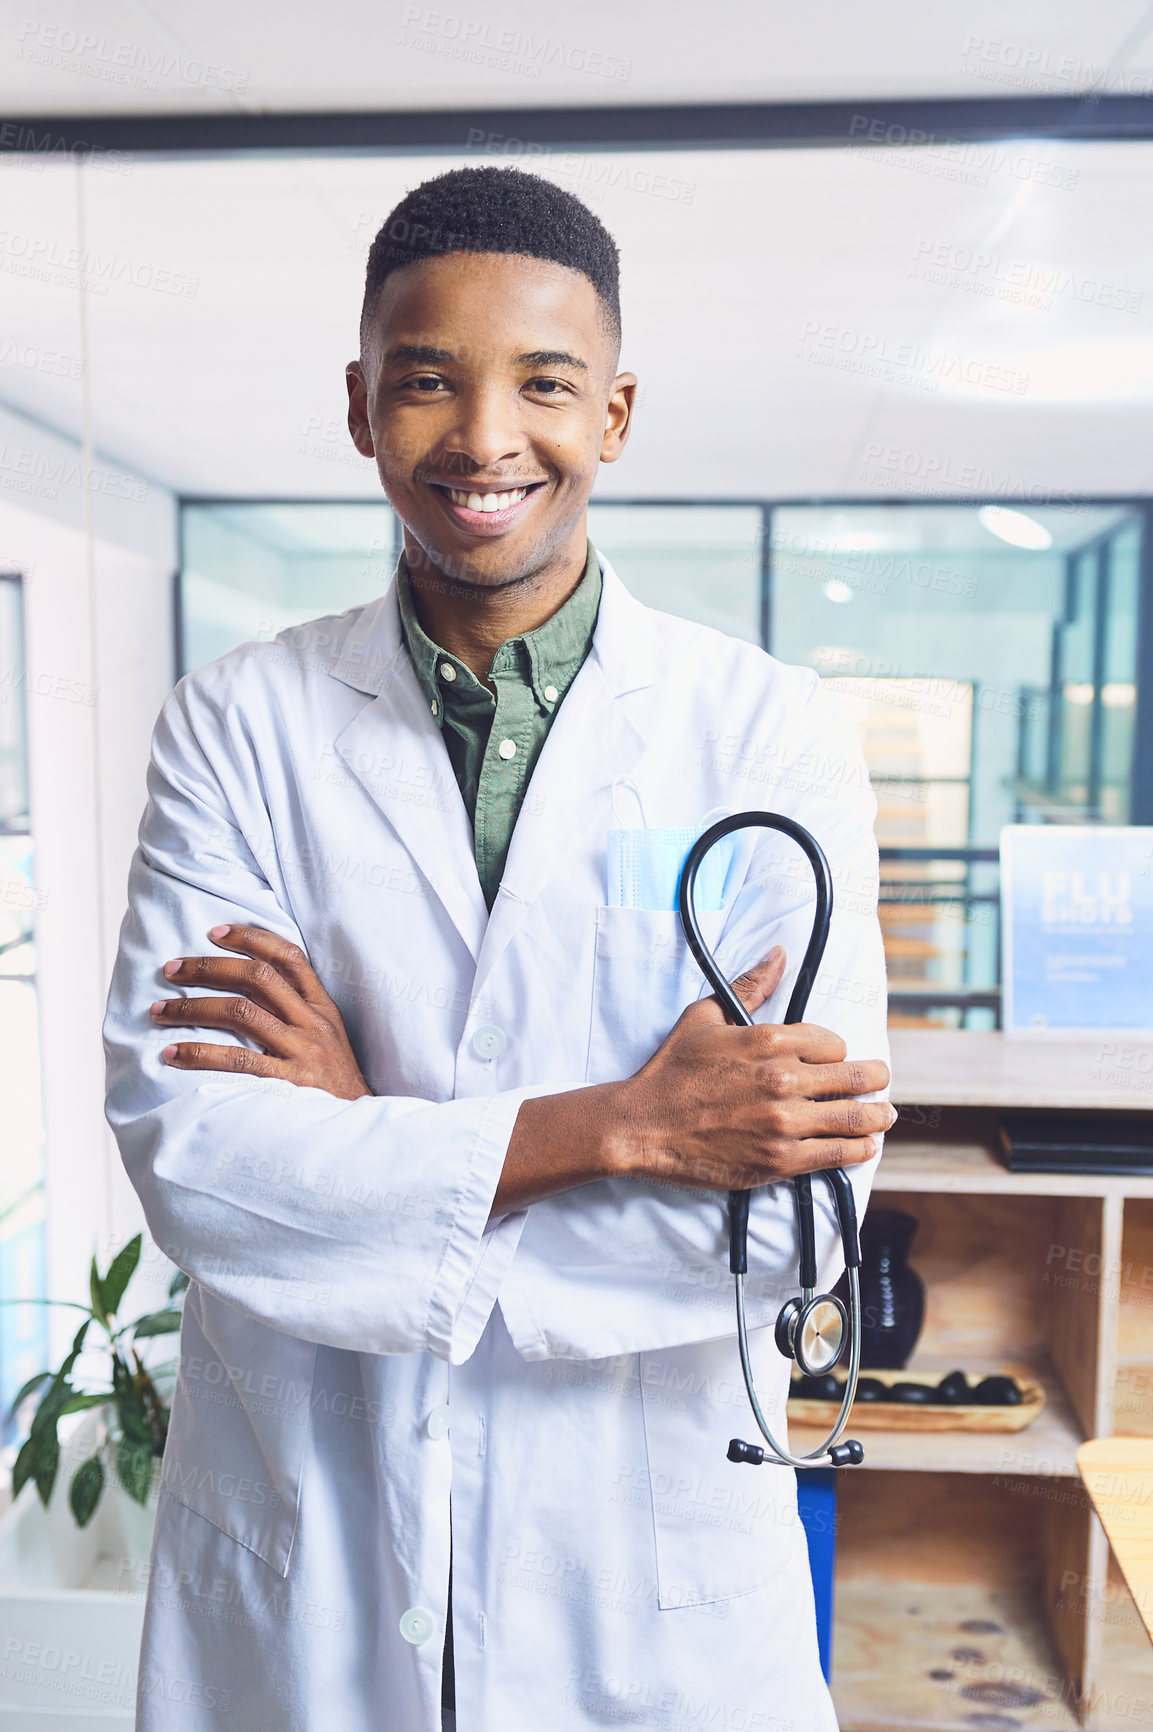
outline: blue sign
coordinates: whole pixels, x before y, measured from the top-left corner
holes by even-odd
[[[1007,1031],[1082,1030],[1153,1030],[1153,827],[1044,825],[1008,826],[1001,834],[1003,930],[1003,1026]]]

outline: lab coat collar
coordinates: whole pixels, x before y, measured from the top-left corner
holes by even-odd
[[[590,802],[638,762],[645,742],[617,700],[654,683],[660,673],[655,617],[631,595],[602,556],[603,590],[592,647],[552,723],[515,826],[500,892],[489,916],[477,874],[472,830],[444,743],[403,642],[395,584],[360,612],[330,669],[336,679],[373,697],[337,736],[334,747],[397,832],[478,963],[477,990],[528,907],[567,858],[590,822]]]
[[[614,696],[652,684],[659,673],[654,627],[650,611],[632,596],[603,555],[599,555],[603,579],[602,596],[590,654],[598,661]],[[378,695],[386,679],[396,674],[397,666],[408,660],[402,635],[395,578],[381,596],[363,607],[344,640],[331,671],[335,678],[367,694]]]

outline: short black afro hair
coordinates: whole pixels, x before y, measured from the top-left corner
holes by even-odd
[[[594,285],[615,340],[620,339],[619,256],[615,242],[597,216],[578,198],[544,178],[511,167],[479,166],[451,170],[419,184],[394,208],[375,237],[369,253],[361,321],[362,350],[368,336],[381,287],[392,272],[414,262],[451,253],[474,252],[513,254],[558,263],[584,275]]]

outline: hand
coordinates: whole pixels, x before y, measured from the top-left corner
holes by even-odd
[[[626,1170],[636,1177],[701,1189],[747,1189],[823,1168],[862,1163],[879,1153],[879,1138],[897,1119],[888,1102],[866,1103],[857,1097],[887,1088],[891,1075],[883,1061],[846,1061],[846,1044],[837,1034],[813,1024],[759,1025],[744,1030],[728,1023],[715,995],[688,1006],[653,1058],[621,1087]],[[778,946],[759,964],[733,982],[735,994],[750,1013],[765,1002],[782,979],[786,957]]]
[[[239,957],[185,957],[165,963],[164,975],[181,986],[214,988],[235,996],[182,998],[158,1001],[151,1006],[153,1021],[160,1025],[217,1028],[254,1039],[266,1050],[187,1041],[164,1048],[164,1060],[179,1069],[234,1072],[286,1080],[300,1086],[313,1086],[346,1101],[371,1094],[352,1051],[340,1013],[300,948],[256,926],[215,926],[208,935],[221,948],[240,952]]]

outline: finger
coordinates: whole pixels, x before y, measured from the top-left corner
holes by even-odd
[[[794,1038],[794,1051],[803,1062],[813,1064],[838,1064],[846,1059],[847,1047],[841,1036],[833,1031],[819,1025],[803,1022],[786,1026],[787,1030]]]
[[[820,1138],[804,1139],[797,1144],[795,1153],[790,1162],[790,1176],[805,1172],[814,1172],[836,1167],[847,1167],[865,1163],[879,1154],[881,1145],[878,1138],[871,1136],[856,1138]]]
[[[276,1017],[272,1017],[244,997],[220,998],[198,997],[156,1001],[149,1010],[153,1021],[162,1026],[191,1026],[222,1029],[252,1038],[277,1058],[290,1058],[296,1056],[296,1044],[293,1038],[294,1031]]]
[[[310,1005],[330,1006],[332,1001],[321,984],[306,954],[299,946],[264,929],[249,925],[233,924],[213,927],[209,933],[210,938],[222,948],[237,950],[249,956],[269,962]]]
[[[882,1135],[889,1130],[896,1117],[895,1111],[888,1102],[869,1103],[853,1099],[836,1099],[825,1101],[794,1102],[788,1109],[788,1121],[796,1138],[802,1141],[813,1138],[856,1138]]]
[[[284,1078],[284,1069],[281,1061],[250,1049],[196,1042],[181,1042],[164,1047],[162,1056],[164,1061],[175,1068],[194,1070],[212,1070],[279,1078]]]
[[[882,1060],[819,1064],[809,1061],[795,1067],[792,1077],[797,1093],[812,1101],[863,1096],[883,1091],[890,1082],[889,1068]]]
[[[770,997],[782,978],[786,967],[786,955],[782,947],[776,945],[760,963],[739,975],[731,983],[733,991],[746,1010],[751,1014]],[[710,1021],[728,1021],[717,997],[713,994],[699,1002],[701,1007],[708,1007]]]
[[[294,986],[290,984],[271,962],[243,957],[185,956],[165,963],[164,976],[175,985],[209,988],[246,997],[284,1022],[294,1026],[304,1026],[313,1013]]]

